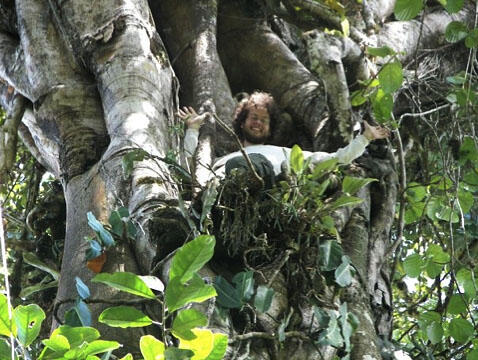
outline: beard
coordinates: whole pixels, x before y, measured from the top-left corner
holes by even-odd
[[[257,134],[255,134],[251,132],[247,128],[243,128],[242,130],[242,134],[245,140],[252,144],[258,145],[263,144],[269,139],[269,134],[265,133]]]

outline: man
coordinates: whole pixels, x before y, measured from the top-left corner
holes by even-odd
[[[255,92],[240,102],[236,108],[233,125],[235,131],[241,141],[245,151],[251,158],[256,167],[258,162],[267,167],[269,162],[274,176],[281,174],[281,166],[283,162],[289,163],[291,149],[272,145],[265,145],[273,132],[277,116],[277,108],[271,95],[263,92]],[[364,131],[354,139],[345,147],[333,153],[303,151],[304,158],[310,160],[312,164],[335,158],[342,164],[349,164],[355,159],[362,155],[370,141],[389,137],[389,131],[383,127],[370,125],[364,120]],[[184,148],[187,156],[192,157],[196,149],[198,142],[199,129],[206,116],[197,114],[191,107],[179,110],[179,117],[185,120],[187,128],[185,137]],[[238,160],[243,159],[242,153],[238,151],[217,159],[213,164],[212,169],[215,175],[222,178],[234,167]]]

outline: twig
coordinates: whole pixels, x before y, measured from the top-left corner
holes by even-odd
[[[251,171],[256,179],[260,182],[262,186],[264,185],[264,181],[263,180],[257,173],[247,153],[246,153],[242,144],[238,137],[232,129],[225,123],[215,114],[213,114],[214,118],[218,121],[219,125],[231,136],[235,139],[240,148],[240,150],[242,154],[246,160],[248,166]]]

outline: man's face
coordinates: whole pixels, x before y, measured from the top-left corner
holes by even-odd
[[[252,144],[263,144],[269,138],[270,134],[270,119],[269,114],[266,108],[262,106],[250,106],[249,113],[245,121],[241,126],[244,139],[248,142]]]

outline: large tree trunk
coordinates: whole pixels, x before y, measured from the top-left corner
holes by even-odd
[[[93,233],[87,224],[86,213],[90,211],[103,222],[115,208],[126,205],[139,229],[135,244],[122,243],[108,252],[104,271],[129,271],[147,275],[158,261],[186,240],[187,230],[178,208],[178,187],[162,159],[171,151],[181,154],[180,139],[171,133],[179,125],[175,117],[179,102],[216,115],[230,124],[235,104],[232,92],[262,90],[270,92],[284,112],[289,112],[289,123],[279,125],[293,130],[288,139],[303,139],[300,145],[310,150],[334,151],[351,140],[354,124],[361,121],[359,113],[351,108],[348,88],[358,80],[368,80],[377,69],[369,68],[358,37],[378,46],[387,45],[405,53],[400,61],[410,61],[416,48],[439,46],[447,22],[453,19],[471,21],[471,10],[466,8],[453,17],[440,12],[425,14],[422,34],[419,22],[391,22],[371,36],[362,31],[389,16],[393,5],[390,1],[372,1],[364,10],[365,19],[352,20],[352,38],[341,38],[316,30],[307,34],[308,64],[304,64],[269,26],[266,14],[273,10],[279,15],[307,3],[314,15],[326,17],[309,1],[284,1],[284,6],[274,7],[275,1],[267,1],[263,8],[245,1],[221,0],[157,0],[148,5],[147,0],[115,0],[91,1],[17,0],[14,7],[7,3],[0,5],[0,78],[7,86],[1,91],[2,103],[15,121],[25,144],[39,161],[62,182],[67,208],[66,235],[57,302],[62,304],[59,313],[61,318],[76,294],[75,277],[86,280],[96,298],[121,298],[121,294],[89,282],[94,274],[85,265],[86,237]],[[352,339],[351,359],[381,359],[378,337],[389,339],[392,331],[392,298],[388,260],[398,187],[397,172],[393,156],[378,145],[378,152],[372,151],[360,162],[359,174],[380,179],[362,191],[363,205],[334,213],[344,249],[358,271],[352,284],[339,296],[359,318],[361,324]],[[274,334],[292,306],[300,318],[296,329],[308,334],[315,332],[312,307],[305,294],[293,294],[285,276],[279,273],[271,286],[276,289],[276,299],[268,317],[259,317],[255,331],[269,333],[260,339],[241,337],[233,318],[227,331],[232,338],[228,358],[241,355],[250,359],[332,359],[337,353],[332,347],[319,348],[310,340],[293,335],[280,345]],[[212,119],[201,133],[196,164],[210,164],[215,156],[228,153],[238,145]],[[139,332],[101,328],[105,338],[115,338],[126,345],[126,349],[137,352]],[[122,157],[139,149],[150,154],[144,160],[135,162],[131,174],[123,174]],[[202,186],[208,175],[197,165],[196,181]],[[310,28],[311,23],[289,13],[287,19]],[[0,168],[8,168],[12,155],[9,149],[8,161],[1,157]],[[94,321],[105,306],[98,304],[93,307]],[[337,25],[337,18],[330,17],[326,24]],[[285,25],[288,30],[299,32],[297,28]]]

